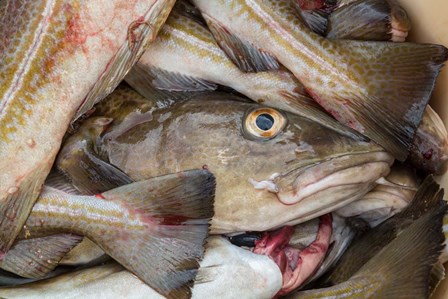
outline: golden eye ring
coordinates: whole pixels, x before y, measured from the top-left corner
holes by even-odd
[[[258,139],[269,140],[276,137],[279,133],[283,131],[287,123],[285,115],[281,112],[272,108],[265,107],[249,110],[245,115],[243,123],[243,129],[246,135],[247,136],[253,139]]]

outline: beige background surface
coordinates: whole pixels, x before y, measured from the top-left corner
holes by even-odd
[[[398,0],[407,11],[412,22],[412,27],[410,39],[415,41],[422,42],[442,44],[448,47],[448,0]],[[447,128],[448,126],[448,66],[445,67],[437,81],[436,88],[430,103],[433,108],[439,113],[443,120]],[[432,299],[448,299],[448,279],[445,279],[436,292]],[[446,174],[439,179],[445,190],[445,199],[448,199],[448,174]],[[446,267],[448,274],[448,263]]]

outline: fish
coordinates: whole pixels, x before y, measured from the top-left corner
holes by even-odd
[[[394,158],[378,145],[348,138],[300,116],[260,105],[231,94],[214,92],[200,95],[167,108],[152,110],[151,120],[134,126],[118,136],[114,132],[113,121],[109,128],[99,134],[91,134],[90,139],[101,139],[98,154],[94,152],[76,156],[70,153],[80,152],[68,138],[54,167],[66,175],[74,186],[88,184],[86,175],[79,175],[79,165],[91,169],[103,169],[93,164],[99,159],[126,174],[135,181],[168,173],[190,169],[207,169],[215,175],[217,182],[215,205],[215,214],[211,222],[211,234],[217,234],[250,231],[266,231],[286,225],[295,225],[327,213],[361,197],[375,185],[375,181],[388,174]],[[87,128],[101,122],[101,118],[113,118],[123,111],[98,107],[98,110],[108,110],[111,114],[88,119],[81,130],[93,133],[101,131]],[[128,89],[123,99],[128,99],[132,92],[137,99],[143,97],[128,87],[121,86]],[[122,93],[114,93],[109,98],[115,107]],[[79,144],[90,142],[75,134],[69,138],[77,139]],[[108,106],[107,100],[97,106]],[[93,154],[97,160],[90,158]]]
[[[356,139],[364,139],[359,134],[347,129],[324,111],[306,92],[302,84],[288,71],[283,69],[255,72],[243,72],[233,63],[239,60],[229,58],[216,42],[212,34],[207,27],[185,13],[186,8],[175,8],[165,23],[156,39],[125,78],[126,82],[141,94],[149,98],[153,96],[154,89],[179,92],[196,92],[216,90],[219,85],[227,86],[259,103],[306,117],[340,133]],[[253,70],[264,70],[263,59],[253,61],[244,61],[245,68]],[[203,67],[206,62],[207,67]]]
[[[391,39],[396,42],[403,42],[411,28],[410,20],[406,12],[396,1],[384,0],[365,0],[351,3],[333,12],[329,19],[330,25],[326,23],[327,18],[319,18],[320,13],[314,18],[317,22],[311,23],[306,21],[312,30],[321,35],[333,39],[357,39],[367,41],[379,41]],[[428,173],[443,175],[447,168],[448,150],[448,135],[443,122],[431,106],[427,105],[410,147],[408,161],[416,167]],[[300,26],[304,21],[304,11],[297,10],[297,1],[292,0],[286,1],[267,0],[263,2],[284,19],[288,21],[293,30],[300,31]],[[327,31],[327,24],[330,30],[326,33],[320,31]],[[315,29],[316,25],[319,29]]]
[[[370,227],[374,227],[400,212],[411,203],[418,189],[418,183],[416,174],[414,169],[399,163],[393,165],[389,174],[383,182],[378,182],[378,185],[361,199],[351,203],[334,212],[343,217],[355,217],[360,218],[367,222]]]
[[[400,235],[404,234],[404,231],[419,219],[432,214],[434,223],[437,223],[438,219],[443,220],[443,212],[441,216],[434,215],[446,210],[446,204],[443,200],[443,190],[434,180],[433,176],[428,176],[419,188],[411,204],[405,209],[353,241],[351,245],[332,270],[322,276],[317,283],[324,287],[339,284],[345,282],[362,268],[369,260],[374,258],[378,253]],[[426,234],[436,236],[436,231],[432,231],[427,228]],[[442,246],[437,257],[439,257]]]
[[[247,250],[233,245],[224,237],[212,236],[207,239],[205,255],[198,271],[198,278],[193,288],[192,298],[205,298],[211,295],[218,296],[230,296],[244,298],[272,298],[281,287],[281,274],[274,262],[266,256],[258,255]],[[22,286],[0,288],[0,296],[8,298],[37,298],[41,299],[58,297],[62,299],[78,297],[89,298],[126,298],[134,299],[141,298],[165,298],[117,263],[111,262],[102,265],[65,274],[43,281]],[[248,288],[249,283],[252,287]]]
[[[0,2],[0,87],[0,170],[0,261],[4,258],[26,220],[42,188],[44,181],[50,170],[65,134],[73,120],[78,118],[96,102],[103,98],[114,89],[154,38],[174,4],[174,0],[89,1],[63,0],[30,1],[6,0]]]
[[[159,293],[169,298],[185,298],[191,295],[190,287],[197,273],[198,261],[203,257],[205,240],[208,235],[210,219],[213,215],[215,180],[212,174],[204,170],[191,170],[162,176],[129,184],[95,195],[74,195],[46,186],[40,195],[19,237],[29,239],[41,237],[63,232],[86,236],[100,247],[106,253]]]
[[[404,229],[401,233],[392,239],[390,243],[380,250],[362,267],[355,274],[345,281],[330,287],[300,291],[285,298],[428,298],[430,293],[429,284],[429,276],[438,258],[443,247],[442,218],[446,211],[446,202],[444,204],[430,210]]]
[[[300,30],[296,30],[270,8],[263,0],[217,1],[192,0],[193,4],[200,10],[210,29],[221,46],[234,51],[241,48],[240,44],[267,52],[293,73],[305,87],[306,91],[327,111],[341,122],[371,139],[381,145],[397,159],[403,161],[407,158],[412,139],[420,122],[441,67],[448,57],[448,49],[442,45],[336,40],[330,40],[319,36],[300,23]]]

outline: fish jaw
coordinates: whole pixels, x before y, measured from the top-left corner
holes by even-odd
[[[2,1],[0,7],[1,46],[2,52],[0,103],[0,170],[0,257],[9,249],[29,214],[58,151],[63,137],[76,111],[90,93],[93,86],[104,74],[110,73],[109,64],[115,57],[120,48],[128,39],[128,27],[132,22],[141,18],[156,0],[106,1],[100,6],[97,1],[87,1],[80,6],[79,1],[47,0],[22,3],[11,1]]]
[[[302,250],[288,246],[288,244],[294,231],[294,227],[286,226],[281,229],[274,232],[266,233],[264,237],[260,240],[255,242],[256,246],[253,250],[254,253],[266,255],[270,256],[276,263],[279,267],[283,274],[283,284],[281,290],[276,294],[279,296],[287,294],[300,286],[315,273],[323,261],[330,244],[332,233],[332,216],[328,214],[320,217],[319,228],[315,240],[304,249]]]
[[[250,180],[256,189],[266,189],[276,194],[280,202],[286,205],[293,205],[305,200],[309,197],[320,193],[321,191],[346,185],[351,188],[355,185],[360,185],[371,184],[388,173],[388,168],[393,162],[393,157],[385,152],[374,152],[355,155],[347,155],[334,158],[322,162],[310,167],[308,167],[297,175],[292,183],[287,182],[291,180],[285,179],[292,174],[283,175],[275,174],[267,180],[258,182]],[[336,199],[337,195],[333,194],[333,195]]]

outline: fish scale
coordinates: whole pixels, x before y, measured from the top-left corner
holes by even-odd
[[[33,1],[29,0],[9,0],[0,2],[0,55],[2,62],[0,68],[0,172],[0,259],[4,256],[27,217],[54,160],[65,132],[81,105],[90,105],[102,98],[118,84],[149,42],[153,40],[158,30],[166,19],[175,1],[171,0],[88,1],[62,0]]]

